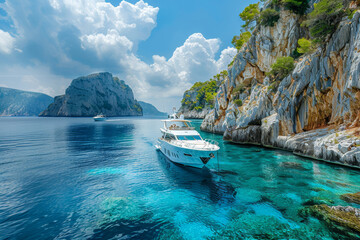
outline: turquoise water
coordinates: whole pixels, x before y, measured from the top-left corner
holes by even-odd
[[[359,171],[317,162],[295,156],[283,151],[277,151],[251,146],[242,146],[223,142],[221,136],[202,132],[203,137],[217,140],[220,144],[220,173],[216,173],[218,163],[210,162],[207,169],[199,170],[177,166],[165,159],[161,153],[155,151],[153,146],[160,133],[161,122],[157,119],[129,118],[113,119],[107,122],[95,122],[88,118],[0,118],[0,239],[338,239],[338,235],[332,232],[321,222],[313,218],[303,219],[298,214],[298,210],[314,199],[334,205],[349,205],[338,198],[342,193],[360,192]],[[197,129],[201,122],[195,121]]]

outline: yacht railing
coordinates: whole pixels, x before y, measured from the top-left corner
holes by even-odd
[[[189,143],[185,140],[173,140],[167,141],[172,144],[183,148],[196,149],[208,149],[213,150],[214,148],[215,150],[214,145],[217,146],[219,145],[218,142],[214,141],[215,140],[210,140],[206,139],[205,142],[206,143],[202,145],[191,143]]]
[[[182,127],[178,126],[172,127],[171,126],[166,129],[173,130],[195,130],[195,127]]]

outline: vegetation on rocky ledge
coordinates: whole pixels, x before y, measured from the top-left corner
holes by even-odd
[[[239,14],[240,18],[246,23],[241,27],[247,30],[253,30],[255,24],[259,16],[260,12],[259,7],[259,3],[255,4],[251,4],[247,7],[244,10],[244,11]]]
[[[273,27],[278,20],[279,20],[280,16],[279,12],[274,9],[270,8],[267,9],[261,12],[259,20],[261,25]]]
[[[221,73],[216,75],[208,81],[204,82],[196,82],[189,90],[185,91],[183,98],[181,102],[181,109],[193,110],[200,111],[207,107],[213,108],[214,101],[217,93],[218,87],[223,78],[227,76],[227,71],[222,71]]]
[[[305,54],[309,53],[313,50],[312,41],[305,38],[302,38],[298,40],[298,45],[297,52],[301,54]]]
[[[273,79],[276,80],[281,80],[288,75],[294,70],[295,66],[294,59],[291,57],[279,57],[274,64],[271,65],[271,70],[268,75]]]
[[[238,50],[240,50],[243,45],[250,39],[251,35],[252,34],[248,31],[244,32],[243,32],[239,35],[241,36],[234,36],[232,42],[233,46]]]
[[[322,0],[318,3],[314,4],[314,10],[308,14],[308,20],[305,21],[304,25],[309,27],[310,33],[315,42],[319,42],[324,41],[326,37],[334,32],[342,18],[345,14],[344,6],[343,5],[342,0]]]

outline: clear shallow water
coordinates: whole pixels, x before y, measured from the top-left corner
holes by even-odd
[[[342,194],[360,191],[359,171],[325,164],[298,157],[282,151],[277,151],[251,146],[240,146],[222,142],[221,136],[202,132],[203,137],[218,140],[222,146],[219,154],[221,174],[211,172],[217,169],[217,163],[210,161],[209,168],[201,171],[177,166],[166,160],[161,153],[155,151],[153,145],[160,133],[161,122],[157,119],[128,118],[116,119],[106,122],[95,122],[88,118],[0,118],[0,239],[203,239],[210,238],[277,239],[337,239],[337,234],[331,232],[320,222],[315,219],[303,220],[297,213],[304,203],[313,197],[337,205],[348,205],[338,198]],[[200,120],[194,123],[199,128]]]

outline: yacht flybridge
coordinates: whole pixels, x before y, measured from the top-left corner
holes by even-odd
[[[156,146],[164,155],[172,161],[179,164],[193,167],[198,168],[202,168],[212,159],[216,161],[217,159],[217,152],[220,148],[219,149],[218,143],[212,140],[204,140],[191,124],[190,125],[191,121],[186,120],[182,119],[176,119],[176,117],[172,117],[167,120],[163,120],[164,126],[160,129],[162,133],[162,137],[158,139],[158,143]]]

